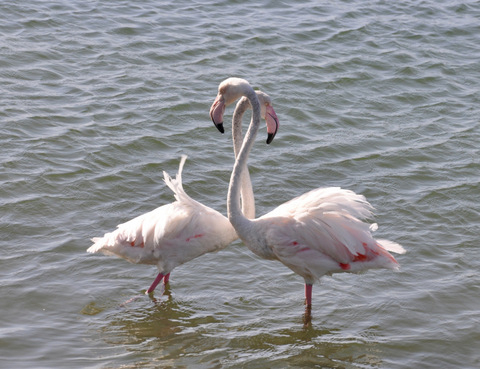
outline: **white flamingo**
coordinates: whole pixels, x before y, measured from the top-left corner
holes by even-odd
[[[182,186],[182,171],[187,156],[182,156],[178,172],[174,180],[167,173],[163,172],[165,182],[174,193],[176,201],[139,216],[125,223],[118,225],[116,230],[106,234],[102,237],[92,239],[94,244],[86,251],[90,253],[100,252],[107,255],[114,255],[125,259],[133,263],[155,265],[159,268],[159,273],[145,294],[151,294],[162,280],[167,284],[169,280],[170,272],[176,267],[209,252],[213,252],[223,249],[238,237],[229,220],[222,214],[190,198],[185,192]],[[247,217],[252,218],[256,215],[252,188],[249,174],[246,170],[242,176],[242,202],[243,210]],[[232,122],[233,139],[235,152],[239,151],[242,142],[241,121],[245,111],[249,106],[248,100],[241,100],[237,105]],[[258,95],[263,104],[261,113],[267,122],[267,126],[273,126],[269,122],[275,114],[269,96],[263,92],[257,91]],[[223,127],[219,125],[219,130],[223,131]]]
[[[228,216],[238,235],[252,252],[265,259],[278,260],[305,279],[306,319],[310,318],[313,284],[323,276],[341,272],[355,273],[374,268],[398,269],[398,262],[387,252],[404,253],[402,245],[386,240],[375,240],[371,233],[378,228],[376,224],[368,224],[361,220],[371,218],[373,209],[363,196],[336,187],[315,189],[285,203],[260,218],[249,220],[241,214],[239,186],[242,173],[248,170],[247,159],[257,133],[260,120],[260,105],[253,90],[247,81],[236,78],[229,78],[220,84],[218,94],[209,112],[214,122],[221,122],[223,113],[226,106],[241,96],[247,97],[253,109],[253,116],[241,150],[238,155],[231,176],[227,202]]]

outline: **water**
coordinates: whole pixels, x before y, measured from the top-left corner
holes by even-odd
[[[479,186],[480,48],[479,1],[369,2],[354,0],[344,2],[146,1],[52,1],[20,2],[7,0],[0,3],[0,231],[0,312],[0,368],[39,368],[286,368],[314,367],[337,368],[476,368],[480,366]],[[220,253],[207,255],[174,270],[169,289],[152,300],[145,296],[123,306],[123,302],[142,293],[157,273],[152,266],[132,265],[123,260],[85,253],[90,238],[111,230],[118,224],[173,200],[162,180],[162,169],[175,174],[181,153],[189,155],[184,174],[184,188],[194,198],[225,213],[228,178],[233,163],[230,136],[218,134],[207,115],[219,82],[230,76],[242,76],[271,95],[281,126],[273,145],[264,145],[264,128],[253,150],[250,162],[259,216],[306,190],[323,186],[341,186],[365,195],[376,209],[379,237],[398,241],[409,251],[397,258],[403,267],[399,273],[381,270],[359,275],[338,275],[314,286],[312,326],[303,327],[303,280],[278,263],[259,260],[238,241]]]

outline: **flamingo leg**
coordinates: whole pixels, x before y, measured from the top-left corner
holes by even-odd
[[[170,274],[171,273],[169,273],[165,275],[163,281],[164,281],[164,285],[165,285],[169,282]]]
[[[305,302],[307,306],[311,308],[312,302],[312,289],[313,285],[311,284],[306,283],[305,286],[305,294],[306,302]]]
[[[161,273],[159,273],[156,278],[146,292],[146,294],[150,294],[154,291],[157,286],[162,280],[164,277],[165,276]]]
[[[305,298],[306,296],[305,303],[305,308],[304,323],[304,327],[309,327],[311,324],[311,316],[312,296],[312,289],[313,285],[311,284],[306,283],[305,286]]]

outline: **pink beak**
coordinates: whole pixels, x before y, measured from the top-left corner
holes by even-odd
[[[266,143],[269,144],[272,142],[279,128],[279,121],[277,116],[272,106],[267,106],[266,110],[266,114],[265,118],[267,127],[267,133],[268,135]]]
[[[225,109],[225,101],[223,97],[224,96],[218,95],[217,96],[214,102],[211,107],[210,112],[210,116],[217,129],[222,133],[224,133],[223,122],[223,116]]]

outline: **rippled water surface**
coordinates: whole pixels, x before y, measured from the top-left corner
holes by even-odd
[[[0,2],[0,311],[0,368],[304,368],[480,368],[480,215],[479,206],[480,182],[480,1],[265,1],[44,1],[22,2],[7,0]],[[141,294],[156,275],[155,267],[131,264],[121,259],[85,253],[91,239],[113,229],[116,225],[174,199],[162,180],[162,170],[175,174],[181,154],[188,154],[183,183],[190,196],[226,214],[227,186],[233,162],[230,133],[219,135],[207,115],[220,81],[230,76],[241,76],[271,95],[281,126],[273,144],[265,146],[263,128],[251,154],[250,162],[258,215],[314,187],[339,186],[364,194],[376,209],[377,237],[399,241],[409,252],[397,257],[402,267],[399,273],[383,270],[326,277],[314,287],[313,324],[303,326],[303,280],[279,263],[258,259],[238,240],[220,253],[206,255],[176,269],[164,294],[158,289],[153,300]],[[227,121],[234,108],[227,108]]]

